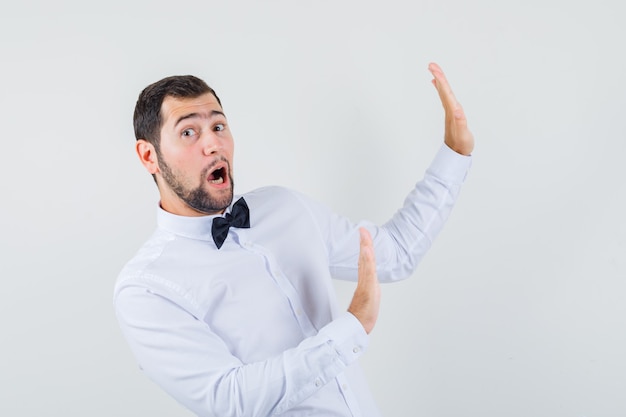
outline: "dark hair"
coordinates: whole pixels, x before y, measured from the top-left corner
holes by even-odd
[[[221,101],[213,89],[206,84],[203,80],[191,75],[184,75],[182,76],[173,76],[167,77],[148,86],[140,93],[135,107],[133,121],[136,139],[144,139],[153,144],[157,152],[159,152],[160,132],[162,123],[161,108],[164,99],[169,96],[177,98],[195,98],[207,93],[214,95],[221,107]]]

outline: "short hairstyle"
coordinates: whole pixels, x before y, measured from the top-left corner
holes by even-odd
[[[140,93],[135,107],[133,121],[136,140],[144,139],[153,144],[158,154],[160,147],[160,131],[162,124],[161,106],[165,98],[169,96],[177,98],[195,98],[207,93],[211,93],[217,100],[221,107],[221,102],[215,91],[202,80],[192,75],[183,75],[181,76],[173,76],[167,77],[148,86]]]

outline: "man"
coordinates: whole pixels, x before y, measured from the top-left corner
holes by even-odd
[[[233,173],[233,139],[217,94],[202,81],[192,76],[168,77],[145,88],[140,95],[135,110],[136,151],[142,164],[154,178],[160,193],[157,231],[122,271],[115,286],[115,310],[123,332],[141,368],[155,383],[199,416],[379,416],[356,362],[365,350],[377,318],[380,299],[379,281],[387,282],[405,278],[411,274],[448,217],[470,165],[474,141],[463,112],[438,65],[428,65],[445,111],[445,138],[441,148],[424,177],[408,195],[403,206],[386,224],[379,226],[366,222],[355,224],[295,191],[279,187],[265,187],[234,198]],[[337,306],[331,278],[357,280],[356,290],[347,312]]]

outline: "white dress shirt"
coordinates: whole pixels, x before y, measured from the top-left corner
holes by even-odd
[[[194,217],[177,216],[159,209],[157,230],[122,271],[115,286],[114,305],[121,329],[141,369],[159,386],[199,416],[339,416],[370,417],[380,416],[356,361],[367,347],[368,337],[358,320],[337,303],[331,278],[357,281],[357,262],[359,251],[359,227],[366,227],[373,236],[379,281],[388,282],[409,277],[442,227],[453,206],[472,159],[459,155],[443,145],[423,178],[408,195],[403,206],[386,224],[379,226],[366,222],[356,224],[297,192],[279,187],[262,188],[243,195],[250,209],[250,229],[231,228],[222,248],[218,250],[211,237],[212,216]]]

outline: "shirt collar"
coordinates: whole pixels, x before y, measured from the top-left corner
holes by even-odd
[[[221,217],[230,212],[235,201],[239,198],[235,197],[223,214],[201,216],[197,217],[176,215],[166,211],[159,204],[157,214],[157,224],[159,228],[183,237],[209,241],[213,241],[212,233],[211,231],[213,219],[217,217]]]

